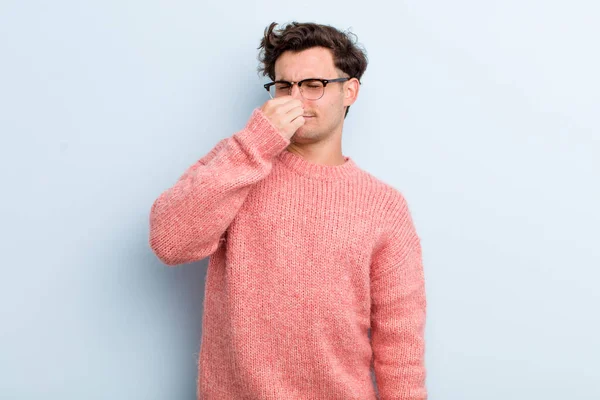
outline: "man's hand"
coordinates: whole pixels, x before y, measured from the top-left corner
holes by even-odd
[[[290,95],[271,99],[262,105],[261,110],[272,124],[274,126],[278,129],[282,136],[289,140],[294,134],[305,122],[303,115],[304,111],[302,102]]]

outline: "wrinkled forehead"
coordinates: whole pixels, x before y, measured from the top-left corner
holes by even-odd
[[[286,51],[280,55],[275,64],[275,80],[298,81],[309,78],[313,78],[330,79],[338,76],[339,72],[335,67],[332,54],[328,49],[320,48],[314,48],[298,52]]]

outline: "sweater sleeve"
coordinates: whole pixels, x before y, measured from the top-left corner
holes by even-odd
[[[372,298],[371,317],[371,339],[375,377],[381,400],[427,400],[427,392],[425,384],[426,372],[424,362],[424,332],[426,313],[426,302],[421,245],[405,200],[400,195],[400,201],[391,207],[392,211],[388,215],[386,232],[372,259],[371,294]]]
[[[218,142],[212,150],[190,167],[185,172],[173,186],[162,193],[154,202],[151,208],[149,220],[150,224],[149,243],[156,256],[167,265],[176,265],[200,260],[212,254],[218,247],[219,241],[243,204],[252,186],[267,176],[271,172],[273,158],[287,147],[290,141],[281,135],[258,107],[253,112],[244,129]]]

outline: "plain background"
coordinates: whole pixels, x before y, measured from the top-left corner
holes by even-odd
[[[358,99],[345,123],[343,150],[362,167],[405,193],[423,243],[428,300],[427,347],[428,386],[431,400],[600,399],[600,291],[598,286],[600,261],[600,164],[599,3],[591,1],[327,1],[272,2],[126,1],[2,1],[0,6],[0,180],[2,184],[0,235],[2,276],[0,287],[0,396],[4,399],[194,399],[207,260],[171,269],[160,263],[148,246],[148,214],[154,199],[221,139],[241,129],[254,109],[268,99],[257,69],[257,48],[264,28],[271,22],[313,21],[352,31],[368,52],[369,64]]]

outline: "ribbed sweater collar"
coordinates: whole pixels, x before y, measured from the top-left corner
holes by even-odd
[[[296,154],[291,152],[286,149],[277,156],[281,164],[299,174],[311,179],[326,180],[331,181],[344,179],[356,175],[360,170],[359,168],[350,156],[344,156],[345,162],[344,164],[333,166],[318,164],[311,162]]]

